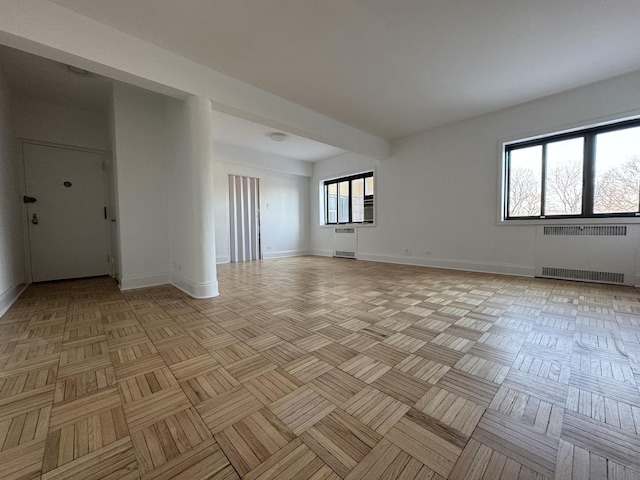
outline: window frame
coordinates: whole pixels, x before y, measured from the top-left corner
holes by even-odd
[[[322,195],[324,218],[324,222],[320,225],[325,226],[345,225],[366,226],[371,226],[375,225],[375,198],[376,194],[375,179],[375,174],[374,170],[368,170],[363,172],[322,180],[320,183],[322,191]],[[366,178],[372,178],[374,183],[373,194],[363,196],[364,204],[369,200],[373,202],[373,216],[370,221],[354,222],[353,217],[352,180],[364,179],[365,185],[363,186],[366,192]],[[340,214],[339,210],[340,198],[340,191],[339,184],[347,180],[349,189],[348,204],[348,221],[344,222],[339,222]],[[336,184],[337,197],[336,206],[336,222],[329,222],[329,214],[328,185]]]
[[[610,219],[637,219],[640,215],[640,190],[639,188],[638,210],[631,212],[603,213],[594,213],[595,172],[596,158],[595,140],[597,135],[636,127],[640,127],[640,118],[633,118],[601,125],[581,128],[561,133],[554,133],[529,139],[506,142],[502,143],[502,153],[503,175],[502,181],[503,200],[501,204],[501,221],[506,223],[511,222],[525,222],[553,220],[569,220],[594,219],[599,220]],[[546,188],[547,144],[570,139],[584,138],[582,192],[582,214],[544,215],[545,206]],[[542,149],[540,215],[526,216],[509,216],[510,196],[511,160],[510,155],[512,151],[541,145]]]

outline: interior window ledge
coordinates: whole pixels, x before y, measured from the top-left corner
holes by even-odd
[[[592,224],[596,225],[603,224],[640,224],[640,216],[634,217],[623,217],[591,218],[575,218],[561,219],[557,218],[549,219],[513,220],[504,220],[502,219],[498,221],[498,226],[512,226],[535,225],[588,225]]]

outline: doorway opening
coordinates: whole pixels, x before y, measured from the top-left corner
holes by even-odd
[[[260,227],[260,196],[259,178],[239,176],[230,174],[228,179],[229,183],[230,255],[230,262],[243,262],[262,259]]]

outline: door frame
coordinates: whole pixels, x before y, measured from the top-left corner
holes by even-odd
[[[26,144],[98,154],[102,156],[103,166],[103,180],[105,188],[105,195],[104,204],[107,208],[107,219],[110,223],[111,218],[115,218],[115,212],[109,186],[107,173],[112,162],[110,152],[103,150],[49,142],[34,140],[26,138],[16,137],[17,152],[16,153],[19,158],[18,165],[20,184],[20,197],[19,199],[23,221],[23,243],[25,263],[28,284],[33,284],[31,254],[31,249],[27,205],[23,202],[22,197],[26,195],[26,173],[24,149],[24,144]],[[114,246],[112,245],[110,232],[111,224],[105,227],[105,233],[107,241],[109,260],[109,276],[114,277]]]

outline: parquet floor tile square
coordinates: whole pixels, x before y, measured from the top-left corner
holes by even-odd
[[[270,407],[271,411],[283,421],[297,436],[312,426],[337,407],[308,386],[304,386],[297,389],[273,403]]]
[[[117,406],[112,408],[84,415],[82,419],[76,422],[68,422],[58,428],[54,428],[47,434],[44,456],[43,473],[47,473],[84,456],[93,454],[98,455],[100,450],[124,439],[128,441],[129,434],[122,407]]]
[[[120,391],[124,404],[131,403],[142,399],[166,389],[178,386],[178,382],[173,375],[169,368],[165,367],[156,370],[152,370],[146,373],[124,379],[120,383]]]
[[[12,449],[0,452],[0,464],[2,468],[3,479],[13,480],[37,478],[41,475],[45,443],[45,439],[36,439]]]
[[[261,375],[278,367],[277,365],[271,362],[266,358],[260,354],[256,354],[225,366],[226,370],[240,382],[245,382]]]
[[[169,367],[176,379],[181,382],[207,372],[219,365],[216,359],[214,359],[212,355],[206,353],[201,355],[195,356],[179,362],[171,364]]]
[[[310,387],[335,405],[341,406],[350,399],[365,388],[367,384],[339,369],[334,368],[313,380],[309,383]]]
[[[243,476],[264,462],[272,455],[295,439],[296,435],[269,410],[264,408],[216,434],[215,438],[239,474]]]
[[[243,477],[246,480],[274,480],[282,478],[282,472],[286,472],[286,478],[293,480],[303,480],[307,479],[320,480],[339,480],[339,476],[310,450],[300,439],[296,439],[273,455],[267,460],[251,471]]]
[[[371,387],[367,387],[359,392],[341,406],[349,414],[378,433],[383,435],[401,419],[410,407],[390,396]]]
[[[181,382],[180,385],[192,403],[196,406],[203,402],[220,394],[230,390],[241,384],[228,372],[221,365],[202,374]]]
[[[537,472],[513,459],[508,457],[471,438],[459,459],[454,469],[448,479],[455,480],[491,480],[498,479],[523,480],[527,479],[546,480],[550,478],[541,475]],[[580,478],[591,478],[589,477],[577,477]]]
[[[453,468],[466,444],[468,437],[425,414],[412,408],[388,432],[385,437],[437,473],[446,478]]]
[[[548,478],[553,478],[555,470],[559,442],[558,438],[540,432],[498,412],[488,410],[481,420],[473,434],[473,438],[492,449]]]
[[[304,385],[301,381],[284,370],[277,368],[268,371],[251,379],[244,384],[249,391],[267,407],[276,401]]]
[[[416,403],[415,408],[466,436],[470,436],[484,413],[485,409],[476,403],[437,387],[433,387]]]
[[[273,363],[274,363],[281,367],[308,354],[305,350],[290,343],[286,342],[283,342],[271,348],[262,351],[261,354],[263,356]]]
[[[146,473],[152,471],[200,444],[211,439],[211,434],[195,409],[191,408],[176,413],[163,419],[131,433],[131,438],[136,454],[141,472]]]
[[[158,467],[141,475],[140,480],[239,480],[239,476],[215,440],[211,439],[205,441],[177,456],[172,458]]]
[[[430,389],[431,385],[397,369],[392,368],[370,384],[377,389],[399,400],[409,406],[414,406],[416,402],[422,398],[427,392]]]
[[[50,428],[60,428],[66,425],[72,424],[81,419],[97,413],[122,406],[121,398],[117,386],[113,386],[58,403],[54,404],[51,415]]]
[[[313,257],[300,257],[218,266],[221,296],[210,299],[193,299],[170,285],[121,292],[109,277],[32,284],[0,319],[0,478],[85,479],[241,479],[490,479],[640,479],[640,293],[635,288],[495,275]]]
[[[3,414],[0,423],[0,452],[3,452],[38,439],[42,439],[46,437],[48,431],[51,412],[51,406],[46,404],[32,405],[28,410],[24,408],[17,410],[13,409],[13,416]]]
[[[256,398],[243,386],[238,386],[233,389],[220,394],[198,405],[196,409],[208,427],[214,434],[221,431],[247,416],[263,408],[263,404]]]
[[[341,410],[336,409],[305,432],[300,437],[306,445],[339,475],[343,478],[357,465],[381,439],[381,436]]]
[[[30,396],[30,392],[39,392],[51,388],[56,382],[57,366],[52,365],[44,368],[38,368],[21,373],[14,374],[10,372],[0,372],[0,403],[4,399],[22,394]]]
[[[136,401],[125,403],[124,408],[127,424],[132,432],[145,427],[157,421],[184,409],[193,406],[184,392],[179,386],[161,390]]]

